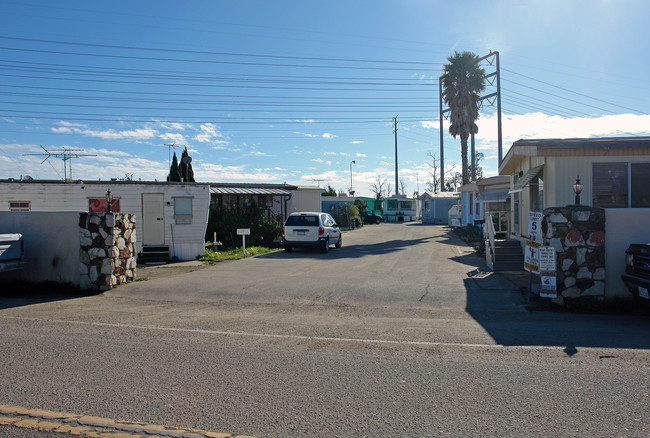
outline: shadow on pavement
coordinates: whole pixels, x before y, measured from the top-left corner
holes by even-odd
[[[474,268],[467,273],[468,277],[464,281],[467,297],[466,310],[486,331],[498,344],[506,346],[547,346],[564,347],[565,354],[571,356],[577,353],[581,347],[602,348],[650,349],[650,319],[641,315],[584,314],[564,312],[534,311],[527,310],[527,293],[498,273],[489,271],[483,259],[474,255],[458,257],[459,262]]]
[[[323,258],[332,259],[361,258],[370,255],[382,255],[402,251],[409,247],[427,243],[433,238],[431,237],[408,240],[393,240],[371,244],[355,245],[346,245],[344,238],[342,248],[335,248],[332,244],[328,254],[323,254],[320,248],[294,248],[290,254],[283,251],[278,251],[256,256],[258,258],[283,259],[295,257],[308,258]]]
[[[101,292],[81,291],[76,288],[64,285],[50,284],[6,283],[0,284],[0,310],[45,303],[75,299],[100,293]]]

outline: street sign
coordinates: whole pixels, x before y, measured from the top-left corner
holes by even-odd
[[[237,235],[241,235],[242,236],[242,240],[243,256],[246,257],[246,241],[245,243],[246,236],[251,234],[251,232],[250,228],[238,228],[237,231]]]
[[[525,254],[524,261],[524,267],[526,271],[533,273],[539,274],[540,271],[539,266],[539,256],[538,251],[542,243],[529,240],[526,240]]]
[[[542,235],[541,228],[541,222],[543,214],[542,212],[534,212],[530,211],[529,214],[529,226],[528,228],[530,237],[539,237]]]
[[[539,265],[541,281],[540,296],[550,298],[557,298],[557,285],[556,262],[556,250],[552,247],[542,247],[538,249],[539,257]]]
[[[556,251],[554,247],[550,247],[539,247],[539,263],[540,271],[545,272],[556,272]]]

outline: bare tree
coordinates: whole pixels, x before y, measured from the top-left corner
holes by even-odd
[[[377,176],[376,179],[375,183],[371,184],[370,187],[370,191],[374,193],[377,200],[381,199],[381,198],[385,197],[387,181],[379,176]]]
[[[446,180],[445,184],[447,192],[448,191],[455,191],[464,184],[462,184],[463,174],[459,172],[455,172],[451,178]]]
[[[390,197],[392,193],[392,187],[390,183],[387,183],[386,188],[386,197]]]
[[[426,182],[427,187],[427,191],[430,191],[436,193],[440,190],[439,159],[434,153],[430,152],[426,155],[431,159],[431,162],[426,162],[429,168],[428,173],[429,178]]]

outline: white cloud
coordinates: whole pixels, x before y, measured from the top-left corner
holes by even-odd
[[[320,158],[317,158],[309,160],[313,162],[323,163],[324,161],[324,160]]]
[[[247,182],[264,182],[277,181],[283,175],[272,172],[267,172],[262,169],[255,169],[247,170],[245,166],[225,166],[218,164],[204,163],[194,169],[196,175],[200,175],[202,181]]]
[[[356,153],[356,155],[354,156],[358,157],[363,158],[367,157],[367,155],[362,153]]]
[[[64,121],[56,122],[61,127],[52,127],[50,132],[62,134],[78,134],[90,137],[95,137],[105,139],[120,139],[143,140],[147,140],[152,138],[157,134],[156,130],[149,128],[142,128],[131,130],[125,130],[117,131],[112,129],[104,130],[98,130],[89,128],[87,125],[70,123]]]
[[[426,129],[439,129],[439,121],[435,121],[431,120],[432,121],[420,121],[420,126]]]
[[[581,138],[638,135],[650,135],[650,115],[617,114],[592,117],[577,117],[569,118],[538,113],[530,113],[523,115],[512,115],[502,116],[503,147],[506,151],[513,142],[520,139],[565,138]],[[496,115],[479,118],[477,122],[479,129],[477,137],[477,148],[490,152],[496,150],[497,140],[497,130]]]
[[[185,137],[181,134],[177,133],[164,133],[159,136],[162,140],[167,141],[168,141],[182,145],[186,143]]]
[[[317,134],[313,134],[296,131],[293,134],[302,135],[309,138],[317,138],[332,139],[337,138],[339,137],[335,135],[330,133]]]
[[[355,140],[349,143],[352,144],[364,144],[365,142],[366,141]]]
[[[199,142],[211,142],[218,138],[223,138],[223,134],[219,131],[217,129],[215,125],[211,123],[207,123],[205,124],[201,124],[200,127],[201,133],[195,136],[194,139]],[[220,143],[226,143],[222,140],[219,140]]]

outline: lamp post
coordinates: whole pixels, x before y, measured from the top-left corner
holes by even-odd
[[[352,164],[356,164],[356,161],[354,160],[353,159],[350,163],[350,195],[354,197],[354,193],[352,179]]]
[[[577,176],[576,179],[575,183],[573,185],[573,190],[575,194],[575,203],[576,205],[580,205],[580,193],[582,192],[583,186],[583,185],[580,180],[579,176]]]
[[[107,204],[107,213],[111,213],[111,205],[113,198],[110,189],[108,189],[106,194],[105,197]]]

